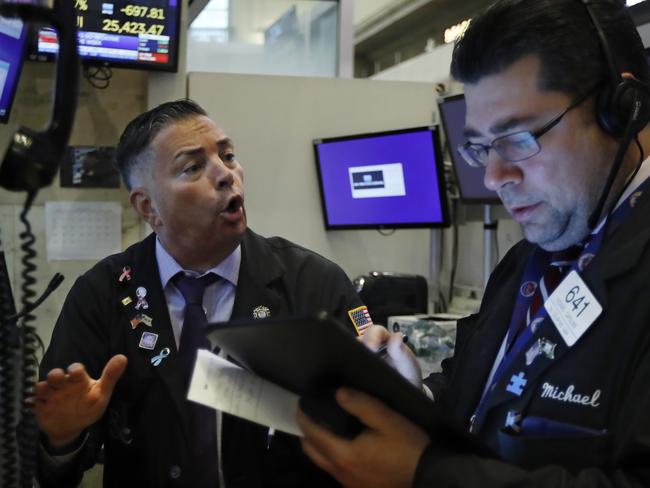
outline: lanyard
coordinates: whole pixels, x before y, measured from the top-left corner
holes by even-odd
[[[536,284],[540,281],[545,269],[549,266],[551,254],[538,247],[531,253],[526,266],[509,326],[505,347],[505,353],[489,384],[485,390],[477,408],[470,421],[470,431],[474,432],[480,429],[487,412],[487,407],[493,394],[501,393],[495,391],[497,385],[503,378],[504,373],[520,358],[538,327],[545,321],[549,320],[548,312],[542,303],[534,317],[530,317],[528,324],[518,335],[522,323],[526,323],[528,311],[532,302]],[[650,184],[650,177],[640,185],[610,216],[605,218],[591,234],[591,238],[585,246],[577,260],[573,261],[570,271],[581,273],[600,249],[606,236],[610,234],[620,225],[629,214],[641,192]]]

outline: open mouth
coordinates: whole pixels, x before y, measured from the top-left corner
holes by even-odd
[[[228,202],[228,203],[224,209],[223,212],[228,213],[235,213],[239,211],[242,207],[243,205],[243,198],[239,195],[234,195]]]

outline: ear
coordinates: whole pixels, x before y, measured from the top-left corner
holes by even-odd
[[[154,230],[162,224],[154,203],[148,191],[145,187],[137,187],[132,189],[129,196],[130,203],[141,218],[150,224],[150,225]]]

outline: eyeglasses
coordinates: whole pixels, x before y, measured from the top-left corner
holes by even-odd
[[[496,138],[489,144],[472,143],[468,141],[456,148],[458,152],[471,167],[486,167],[490,149],[494,149],[503,160],[510,162],[516,162],[528,159],[539,153],[541,149],[538,139],[557,125],[569,111],[578,106],[592,95],[595,91],[595,87],[576,99],[563,111],[539,129],[534,131],[524,130],[504,135]]]

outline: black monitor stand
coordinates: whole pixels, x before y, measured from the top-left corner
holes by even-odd
[[[489,204],[484,204],[483,239],[484,248],[483,263],[483,285],[485,289],[494,265],[493,246],[495,235],[497,231],[497,221],[492,219],[491,208]]]

